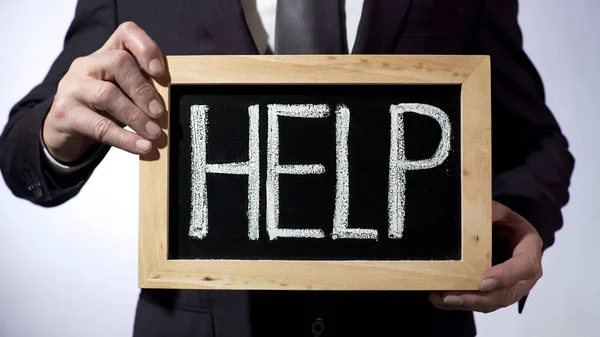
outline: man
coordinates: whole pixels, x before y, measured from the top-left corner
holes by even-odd
[[[278,8],[275,20],[274,47],[261,40],[248,7],[244,8],[239,0],[118,1],[110,0],[80,0],[62,51],[44,80],[14,107],[0,140],[0,168],[7,184],[16,196],[44,207],[60,205],[77,194],[110,148],[115,147],[136,154],[148,153],[161,131],[155,122],[165,111],[148,79],[165,75],[164,54],[205,54],[310,53],[345,53],[350,49],[356,54],[487,54],[492,59],[494,267],[482,274],[479,291],[440,293],[414,292],[282,292],[142,290],[136,314],[134,336],[394,336],[402,334],[413,336],[475,336],[475,329],[472,311],[491,312],[520,301],[522,307],[525,298],[542,275],[541,255],[544,250],[553,244],[555,231],[562,227],[561,209],[568,201],[568,188],[574,163],[565,138],[545,103],[542,83],[536,70],[523,50],[515,0],[365,0],[357,28],[356,40],[351,49],[346,43],[343,4],[332,1],[280,1],[280,5],[294,3],[308,4],[313,7],[289,10]],[[317,39],[308,39],[311,26]],[[326,40],[320,49],[318,39]],[[293,20],[295,12],[302,20]]]

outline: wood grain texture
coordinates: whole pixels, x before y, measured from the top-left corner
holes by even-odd
[[[486,57],[462,85],[462,115],[462,138],[461,142],[462,154],[462,212],[463,261],[472,269],[479,272],[491,267],[491,246],[492,242],[491,231],[492,208],[491,143],[491,106],[490,59]]]
[[[323,55],[285,56],[264,55],[256,56],[172,56],[168,57],[168,66],[172,79],[181,84],[204,83],[300,83],[410,83],[414,84],[441,83],[463,83],[481,63],[485,57],[481,56],[424,56],[402,55],[341,55],[327,56]]]
[[[475,290],[482,273],[491,266],[491,117],[490,60],[488,56],[404,55],[341,55],[271,56],[168,56],[167,61],[170,77],[153,82],[157,90],[169,108],[169,84],[200,84],[204,83],[241,84],[327,84],[462,84],[461,110],[462,132],[462,261],[327,261],[169,260],[167,255],[168,231],[168,205],[169,135],[168,111],[161,121],[165,136],[155,143],[159,149],[140,158],[139,255],[139,286],[144,288],[212,289],[365,290]]]
[[[168,200],[169,196],[168,179],[169,126],[168,111],[158,122],[163,131],[163,135],[154,142],[154,148],[152,152],[140,157],[139,209],[138,268],[138,283],[141,288],[145,282],[167,259]],[[168,86],[154,82],[155,88],[164,101],[168,103],[169,95]]]
[[[481,275],[462,261],[432,262],[359,261],[274,261],[220,260],[169,260],[146,281],[145,286],[154,288],[209,289],[264,289],[309,290],[433,290],[442,288],[449,290],[472,289],[474,281]]]

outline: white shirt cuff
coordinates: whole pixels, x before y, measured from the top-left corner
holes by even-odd
[[[98,147],[98,150],[92,154],[88,155],[86,159],[80,162],[75,165],[68,165],[60,162],[55,158],[51,154],[44,143],[43,139],[40,134],[40,141],[44,156],[47,162],[54,171],[61,174],[66,174],[73,173],[82,169],[88,166],[91,162],[95,160],[100,153],[103,147]]]

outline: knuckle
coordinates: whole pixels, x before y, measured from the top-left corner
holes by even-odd
[[[528,275],[534,275],[536,274],[534,268],[534,262],[532,258],[532,257],[529,256],[527,259],[527,269]]]
[[[142,43],[140,47],[140,51],[142,55],[153,55],[156,51],[156,47],[151,43]]]
[[[123,118],[123,122],[127,125],[133,127],[139,125],[143,125],[143,122],[140,111],[136,108],[132,108],[134,109],[130,109],[124,113]]]
[[[80,86],[77,79],[73,78],[75,77],[67,73],[60,81],[58,84],[57,89],[57,95],[73,96],[74,94]]]
[[[84,69],[87,62],[86,61],[86,57],[82,56],[76,58],[72,61],[70,69],[72,70],[77,69]]]
[[[125,148],[127,143],[127,139],[128,139],[127,135],[125,131],[121,130],[121,132],[116,133],[115,138],[115,143],[117,147],[121,148]]]
[[[542,262],[537,259],[532,258],[534,257],[529,257],[528,260],[528,267],[529,275],[533,278],[540,274],[542,268],[541,263]]]
[[[503,296],[501,303],[499,303],[501,307],[505,308],[513,304],[519,300],[517,291],[516,287],[511,287],[505,291],[505,296]]]
[[[133,128],[137,129],[138,130],[143,130],[143,132],[146,132],[145,126],[148,121],[148,120],[145,116],[145,115],[139,108],[135,107],[131,109],[129,110],[131,111],[126,112],[125,123]]]
[[[148,97],[152,94],[154,89],[148,84],[147,83],[143,83],[135,86],[132,91],[132,95],[135,97]]]
[[[57,88],[57,93],[69,91],[73,84],[73,80],[67,75],[65,75],[59,82]]]
[[[61,120],[66,119],[72,110],[72,103],[66,98],[62,96],[57,95],[54,100],[52,107],[50,111],[54,119]]]
[[[93,125],[93,129],[94,137],[98,140],[104,142],[105,142],[109,133],[111,128],[111,124],[108,119],[102,118],[96,121],[94,127]]]
[[[120,30],[126,33],[131,32],[131,31],[136,29],[140,27],[132,21],[127,21],[122,23],[121,23],[118,28]]]
[[[118,68],[120,68],[125,65],[130,63],[133,61],[132,57],[127,51],[121,50],[116,50],[111,53],[111,58],[112,64]]]
[[[96,92],[95,95],[96,103],[109,101],[116,98],[118,89],[115,85],[109,82],[102,82],[98,87]]]

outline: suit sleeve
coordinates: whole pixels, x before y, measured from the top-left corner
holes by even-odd
[[[533,224],[543,240],[543,251],[551,246],[555,239],[555,232],[563,227],[562,208],[569,200],[569,186],[575,160],[569,150],[569,145],[549,107],[545,103],[545,95],[542,81],[536,69],[524,51],[521,31],[517,20],[518,12],[518,0],[488,0],[484,9],[480,26],[477,31],[477,53],[489,55],[491,59],[492,93],[492,137],[493,199],[505,204]]]
[[[66,34],[62,51],[55,60],[42,82],[36,86],[11,109],[8,121],[0,137],[0,169],[7,185],[15,196],[45,207],[51,207],[64,203],[79,192],[95,168],[107,153],[108,147],[89,149],[94,156],[85,169],[66,175],[57,174],[44,156],[40,135],[45,117],[53,101],[59,82],[67,71],[75,58],[88,55],[100,48],[116,29],[117,24],[114,0],[79,0],[76,7],[75,14]]]

